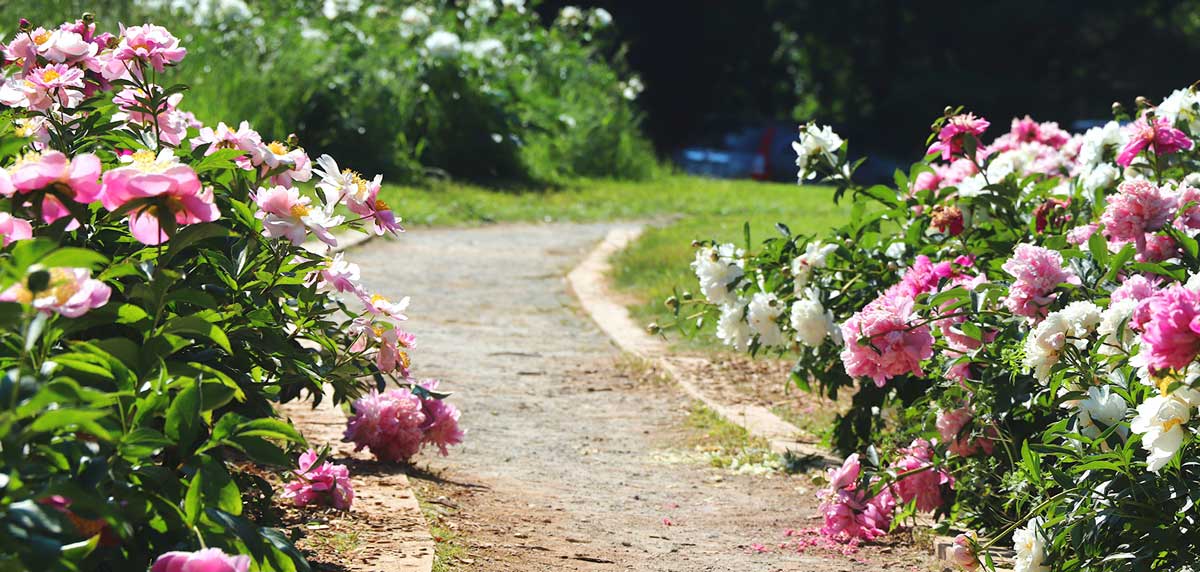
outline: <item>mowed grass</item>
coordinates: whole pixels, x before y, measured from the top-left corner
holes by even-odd
[[[580,181],[560,190],[509,192],[442,182],[427,188],[385,187],[380,197],[402,215],[409,226],[445,226],[485,224],[496,222],[582,222],[641,219],[658,221],[642,237],[613,260],[613,277],[616,287],[633,301],[631,309],[638,321],[666,323],[672,316],[662,303],[675,287],[696,291],[696,280],[688,265],[694,257],[693,240],[711,239],[744,245],[743,224],[750,223],[752,245],[776,234],[775,223],[784,222],[794,233],[819,233],[843,223],[849,217],[849,201],[834,205],[831,188],[748,181],[714,180],[683,176],[670,176],[644,182]],[[712,335],[700,335],[681,343],[690,348],[716,348]]]

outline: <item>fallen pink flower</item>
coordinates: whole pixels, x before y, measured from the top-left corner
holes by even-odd
[[[285,486],[281,498],[291,500],[295,506],[302,507],[315,504],[333,507],[340,510],[349,510],[354,498],[354,493],[348,470],[345,466],[325,461],[319,465],[315,464],[319,457],[315,450],[310,449],[300,456],[297,470],[294,472],[295,480],[288,482]]]

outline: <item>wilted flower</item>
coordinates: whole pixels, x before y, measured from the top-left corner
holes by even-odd
[[[331,506],[340,510],[349,510],[353,501],[354,493],[348,470],[344,465],[333,464],[327,460],[317,466],[316,462],[319,458],[317,451],[310,449],[300,456],[297,470],[293,472],[294,479],[286,484],[280,497],[291,501],[295,506],[302,507],[312,504]]]
[[[915,501],[918,510],[931,513],[940,508],[944,503],[943,490],[953,486],[954,480],[946,470],[934,466],[932,462],[934,452],[930,443],[923,439],[916,439],[908,447],[899,450],[900,458],[893,462],[892,467],[901,477],[888,488],[904,503]]]
[[[951,236],[957,236],[963,232],[964,228],[964,220],[962,211],[956,206],[952,206],[936,205],[930,214],[931,218],[931,226],[938,231]]]

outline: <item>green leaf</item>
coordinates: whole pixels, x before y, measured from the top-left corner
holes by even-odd
[[[212,341],[229,353],[233,353],[227,336],[218,326],[199,316],[192,315],[176,317],[170,320],[163,326],[163,333],[169,333],[203,337]]]
[[[1107,241],[1100,232],[1094,232],[1088,240],[1088,245],[1092,256],[1101,267],[1108,266],[1110,258]]]
[[[184,452],[188,449],[199,430],[201,423],[201,394],[194,382],[177,394],[167,409],[165,424],[165,432],[167,436],[175,440]]]
[[[66,408],[42,412],[29,427],[29,431],[46,433],[55,432],[65,429],[80,429],[105,440],[110,438],[109,432],[96,422],[107,415],[107,411]]]
[[[94,269],[108,262],[108,258],[102,254],[89,249],[69,247],[56,249],[44,257],[38,262],[48,268],[66,267],[71,268],[83,268]]]
[[[236,434],[244,436],[254,436],[281,439],[300,444],[304,443],[304,437],[289,423],[278,419],[260,418],[243,423],[235,430]]]

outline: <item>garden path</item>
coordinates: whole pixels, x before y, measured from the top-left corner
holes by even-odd
[[[687,572],[737,570],[921,570],[924,559],[916,550],[898,545],[871,546],[849,556],[818,549],[780,548],[786,529],[811,528],[818,523],[811,482],[803,477],[737,475],[707,466],[683,449],[683,421],[691,404],[676,387],[629,373],[617,348],[578,310],[563,277],[615,224],[548,224],[544,225],[500,225],[467,229],[420,229],[393,241],[375,241],[347,254],[362,266],[362,280],[387,297],[413,296],[410,329],[418,335],[414,375],[441,378],[464,413],[461,422],[468,431],[466,442],[444,459],[424,453],[410,477],[424,499],[433,501],[465,550],[454,570],[623,570]]]

